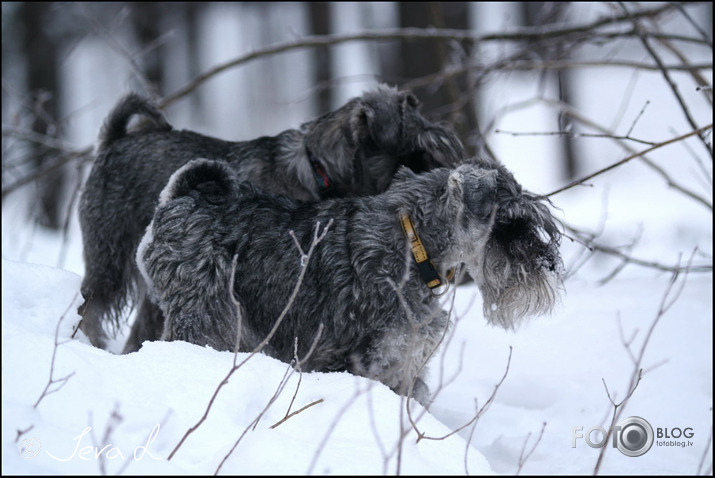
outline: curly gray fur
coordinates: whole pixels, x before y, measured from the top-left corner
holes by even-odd
[[[139,305],[137,316],[124,352],[137,351],[143,340],[158,340],[163,324],[161,312],[146,296],[146,286],[134,263],[135,251],[158,202],[159,194],[173,173],[188,162],[199,157],[223,161],[234,170],[238,178],[248,181],[266,191],[299,200],[317,201],[332,197],[371,195],[385,191],[399,166],[406,166],[418,173],[438,167],[454,167],[462,161],[464,152],[461,142],[450,129],[428,121],[419,112],[417,99],[412,95],[383,85],[348,102],[343,106],[317,119],[270,137],[262,137],[242,142],[229,142],[188,131],[175,131],[153,103],[133,93],[122,99],[106,119],[93,167],[84,187],[79,209],[84,248],[85,272],[81,288],[84,302],[78,311],[83,318],[80,326],[95,346],[105,347],[107,325],[121,326],[130,306]],[[134,117],[145,120],[135,129],[130,130],[129,123]]]
[[[283,309],[301,271],[301,256],[290,234],[292,230],[303,250],[308,250],[317,224],[333,224],[314,252],[294,303],[264,352],[288,363],[294,356],[294,340],[298,340],[298,357],[304,356],[322,324],[323,332],[303,370],[345,371],[377,379],[404,396],[413,387],[412,396],[425,405],[430,400],[423,367],[448,325],[448,316],[419,275],[415,262],[407,259],[407,244],[399,217],[407,214],[440,273],[465,262],[485,297],[485,316],[491,321],[509,328],[526,316],[548,312],[556,299],[561,268],[557,236],[549,237],[555,226],[547,208],[532,196],[524,194],[506,169],[469,163],[453,169],[439,168],[418,175],[402,167],[385,193],[369,197],[337,199],[314,203],[301,202],[259,190],[242,180],[226,163],[202,159],[190,162],[171,177],[137,253],[137,261],[166,319],[163,340],[182,340],[223,350],[234,350],[239,336],[238,350],[252,351],[268,334]],[[234,284],[230,284],[233,256],[237,257]],[[235,301],[241,304],[241,331],[238,325]]]

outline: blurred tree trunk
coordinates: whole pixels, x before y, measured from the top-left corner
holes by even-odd
[[[60,136],[60,127],[57,121],[58,113],[58,80],[57,75],[58,57],[58,42],[48,35],[46,20],[52,14],[53,2],[22,2],[17,15],[23,27],[22,49],[26,64],[27,82],[26,86],[32,100],[33,108],[33,118],[31,129],[35,133],[56,138]],[[62,195],[66,178],[65,172],[59,168],[40,177],[37,182],[39,196],[37,220],[43,226],[54,229],[60,229],[62,222]],[[38,170],[43,169],[57,160],[57,153],[33,143],[28,143],[28,157],[32,159],[33,167]]]
[[[561,136],[561,143],[560,145],[562,149],[565,179],[571,181],[577,178],[579,174],[578,163],[574,146],[574,142],[570,134],[565,134]],[[570,72],[562,69],[556,71],[559,89],[559,99],[566,104],[571,104],[572,94],[572,84]],[[567,119],[562,115],[559,116],[559,131],[571,131],[573,127],[569,119]]]
[[[201,72],[200,61],[199,19],[204,9],[210,4],[203,2],[182,2],[177,5],[181,5],[181,19],[183,27],[186,29],[187,43],[187,70],[188,78],[196,78]],[[188,101],[191,106],[189,111],[198,112],[202,110],[202,106],[201,101],[202,95],[197,94],[188,96]]]
[[[330,53],[327,48],[315,48],[313,52],[314,70],[313,80],[318,87],[317,96],[317,109],[319,115],[327,112],[331,109],[332,101],[331,93],[332,89],[329,86],[331,72]],[[317,35],[326,35],[330,33],[330,6],[328,2],[308,2],[309,14],[311,25],[312,34]]]
[[[414,89],[415,93],[423,103],[423,111],[429,118],[446,120],[454,127],[460,137],[465,141],[477,128],[476,112],[471,101],[465,100],[464,93],[468,91],[465,74],[448,77],[438,84]],[[468,2],[399,2],[400,27],[404,27],[469,29]],[[450,51],[450,47],[446,41],[401,41],[401,68],[398,77],[406,81],[435,74],[443,70],[449,63]],[[471,46],[467,41],[461,44],[465,51],[457,53],[463,58],[468,58],[471,53]],[[464,144],[469,149],[470,144]]]
[[[139,56],[136,60],[141,67],[145,78],[140,79],[140,83],[149,82],[144,86],[151,91],[146,92],[153,95],[162,96],[164,87],[162,61],[163,48],[161,44],[161,34],[160,23],[163,13],[161,2],[129,2],[128,5],[132,13],[130,17],[132,21],[137,41],[139,45]]]
[[[568,2],[522,2],[521,6],[525,26],[538,27],[566,21],[566,12],[568,8]],[[573,142],[569,134],[564,134],[560,136],[559,147],[563,165],[562,174],[565,179],[570,181],[576,178],[578,173],[578,167]],[[558,87],[559,100],[570,105],[572,90],[570,76],[567,71],[560,69],[551,71],[543,71],[544,81],[548,75],[553,75]],[[556,60],[565,55],[564,45],[560,43],[552,47],[533,43],[533,52],[543,61]],[[559,114],[558,123],[559,131],[566,132],[573,128],[569,120]]]

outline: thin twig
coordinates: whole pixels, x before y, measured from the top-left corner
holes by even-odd
[[[690,264],[683,266],[679,264],[671,265],[665,264],[655,261],[651,261],[637,258],[623,252],[618,248],[595,242],[590,236],[583,231],[564,223],[564,228],[570,232],[591,251],[596,251],[612,255],[621,259],[626,263],[654,269],[666,272],[680,272],[701,273],[712,273],[713,269],[713,264]]]
[[[705,460],[710,450],[710,446],[712,442],[713,436],[713,427],[711,426],[709,435],[707,441],[705,445],[704,450],[697,468],[697,475],[712,474],[712,464],[711,462],[709,470],[704,470],[704,466]]]
[[[703,41],[712,49],[713,47],[712,39],[710,37],[700,26],[688,13],[681,3],[677,2],[674,2],[674,5],[679,12],[687,19],[690,24],[700,35]]]
[[[168,456],[167,460],[171,460],[175,454],[189,436],[200,427],[207,418],[216,398],[221,390],[228,382],[231,376],[249,360],[263,349],[272,338],[293,304],[302,284],[307,268],[308,263],[316,247],[326,236],[333,222],[331,218],[321,233],[319,233],[320,223],[316,223],[313,239],[306,257],[306,261],[302,268],[294,288],[290,296],[286,305],[277,319],[269,333],[240,364],[236,364],[236,353],[234,353],[234,363],[232,367],[224,378],[219,384],[213,394],[203,415],[196,424],[189,428],[180,441]]]
[[[338,422],[342,419],[345,413],[354,403],[360,395],[367,392],[371,388],[372,384],[368,382],[366,389],[363,390],[358,386],[353,394],[340,409],[335,417],[328,430],[319,444],[306,472],[306,475],[311,475],[323,450],[327,442],[334,431]]]
[[[524,442],[520,455],[518,462],[518,466],[517,470],[515,474],[518,475],[520,474],[523,467],[533,453],[543,437],[544,432],[547,422],[543,422],[539,435],[529,452],[525,456],[524,454],[528,441],[531,435],[531,431],[527,436]]]
[[[93,423],[91,410],[90,412],[88,420],[90,424],[90,437],[95,447],[99,467],[101,475],[107,475],[106,462],[105,464],[106,453],[102,453],[108,448],[111,447],[111,438],[116,428],[123,422],[124,418],[119,412],[119,404],[116,403],[105,426],[104,434],[101,441],[98,443],[94,433],[94,428],[91,424]],[[130,462],[125,462],[118,474],[121,474]]]
[[[287,368],[285,373],[272,397],[268,401],[263,409],[245,429],[222,460],[215,471],[215,476],[219,473],[224,464],[233,453],[249,430],[254,431],[258,424],[264,415],[277,400],[282,393],[290,378],[296,370],[292,361]],[[313,352],[318,341],[322,333],[322,323],[318,331],[315,336],[312,344],[308,352],[302,361],[306,361]],[[291,417],[315,404],[323,401],[321,398],[319,401],[303,408],[297,412],[295,412],[281,420],[281,423]],[[302,363],[297,358],[297,350],[296,355],[295,362]],[[279,424],[279,423],[271,427],[272,429]],[[297,395],[297,387],[295,392]],[[293,399],[296,398],[294,394]]]
[[[629,20],[629,15],[606,15],[587,25],[566,26],[558,25],[552,28],[541,27],[535,28],[523,28],[511,32],[501,33],[479,34],[473,30],[440,29],[430,28],[409,28],[378,30],[358,33],[309,36],[297,41],[291,41],[263,48],[216,66],[199,75],[182,88],[167,96],[160,103],[160,107],[165,108],[193,91],[200,85],[215,76],[233,67],[261,58],[304,48],[332,46],[355,41],[418,40],[434,40],[471,41],[476,44],[494,41],[541,41],[554,38],[590,35],[594,37],[593,31],[603,26],[613,25]],[[676,8],[669,3],[652,9],[644,9],[630,14],[637,18],[657,17]]]
[[[91,147],[84,150],[58,156],[54,161],[49,162],[41,167],[23,177],[16,180],[6,186],[2,186],[2,198],[4,198],[9,194],[19,189],[19,188],[59,169],[63,166],[77,160],[84,161],[91,157]]]
[[[75,294],[72,300],[57,322],[54,338],[54,344],[51,362],[49,378],[47,383],[42,393],[33,406],[33,408],[37,408],[40,402],[47,396],[60,390],[75,373],[73,372],[61,378],[57,379],[53,378],[57,351],[59,346],[72,340],[69,339],[59,343],[59,331],[61,323],[72,306],[75,302],[78,293]],[[59,384],[57,387],[51,390],[50,389],[54,384]]]
[[[317,400],[306,405],[300,409],[291,413],[280,420],[276,423],[270,426],[269,428],[273,429],[280,425],[292,417],[296,415],[313,406],[323,402],[325,400],[322,398]]]
[[[683,113],[687,121],[694,130],[698,129],[698,126],[691,114],[689,108],[680,93],[677,86],[671,77],[669,71],[662,61],[660,57],[651,46],[648,39],[641,26],[638,22],[636,18],[632,17],[631,13],[623,2],[618,2],[621,8],[628,16],[634,27],[637,34],[645,48],[658,66],[666,82],[669,86],[672,92],[680,106]],[[712,149],[702,137],[698,136],[708,152],[713,155]]]
[[[451,340],[453,334],[448,337],[448,332],[450,328],[456,297],[457,287],[455,286],[451,293],[450,308],[447,314],[445,327],[439,339],[433,348],[426,357],[418,369],[412,381],[407,395],[406,408],[408,419],[412,427],[417,434],[417,441],[419,441],[423,433],[419,431],[416,423],[419,419],[414,419],[412,415],[412,410],[410,406],[412,391],[416,378],[420,376],[421,372],[427,365],[439,348],[444,344],[444,350],[446,350],[447,345]],[[456,285],[462,276],[461,263],[454,272],[454,282]],[[431,400],[434,401],[446,385],[440,382],[440,386],[432,393]],[[402,296],[398,294],[401,300],[401,304],[403,308],[408,307]],[[426,411],[423,408],[423,415]],[[461,362],[460,367],[461,372]]]
[[[634,120],[625,136],[629,138],[638,121],[642,116],[649,105],[651,101],[646,101],[644,105]]]
[[[254,430],[264,415],[277,399],[280,395],[287,384],[289,378],[293,370],[289,365],[286,369],[284,375],[280,381],[276,390],[264,407],[254,419],[246,426],[241,434],[230,449],[222,459],[214,473],[214,475],[218,475],[218,474],[225,463],[235,450],[239,444],[249,431],[250,430]]]
[[[674,290],[680,273],[679,271],[673,272],[671,276],[665,291],[661,298],[660,305],[655,317],[645,335],[638,354],[633,354],[635,358],[634,366],[629,385],[628,387],[629,391],[623,400],[617,404],[608,389],[605,379],[601,378],[609,400],[613,406],[613,412],[610,426],[604,439],[607,444],[613,432],[613,427],[618,421],[625,408],[626,404],[637,388],[642,378],[643,369],[642,366],[645,351],[649,344],[652,335],[655,328],[665,314],[678,299],[685,285],[690,264],[697,250],[694,250],[688,262],[688,267],[684,268],[685,274],[678,287]],[[606,452],[607,446],[601,448],[594,470],[594,475],[598,474]],[[625,346],[630,350],[630,344]]]
[[[503,114],[532,106],[532,105],[542,103],[556,108],[573,119],[587,126],[603,133],[608,137],[612,138],[617,136],[606,128],[587,118],[580,113],[571,106],[559,100],[540,98],[536,98],[505,106],[497,116]],[[703,205],[710,210],[714,209],[710,201],[678,183],[671,177],[659,166],[645,156],[645,152],[638,153],[631,147],[620,140],[616,140],[626,151],[637,157],[649,167],[658,173],[666,182],[668,186],[680,192]],[[495,120],[488,125],[486,131],[491,131]],[[677,141],[677,137],[676,139],[670,141]]]
[[[651,146],[656,145],[657,143],[632,137],[628,135],[622,136],[616,136],[608,134],[580,133],[569,131],[532,132],[518,132],[501,130],[497,129],[494,134],[507,134],[514,137],[525,136],[566,136],[572,139],[583,138],[605,138],[631,141]]]
[[[31,425],[27,428],[23,430],[18,429],[16,430],[16,434],[15,443],[19,443],[20,438],[25,434],[34,429],[34,425],[35,424]]]
[[[430,437],[421,432],[419,434],[418,442],[422,439],[440,441],[438,440],[443,440],[461,431],[472,424],[477,422],[484,414],[488,409],[494,400],[499,389],[505,380],[508,374],[512,357],[513,348],[509,345],[509,354],[505,370],[503,375],[499,382],[496,384],[492,393],[485,403],[469,421],[446,435],[439,437]]]
[[[653,146],[642,151],[638,152],[584,177],[572,182],[567,185],[548,194],[544,197],[550,197],[584,183],[598,176],[614,169],[634,159],[642,156],[662,147],[678,142],[693,136],[698,136],[708,130],[712,129],[713,125],[711,122],[711,124],[674,138],[658,143]]]

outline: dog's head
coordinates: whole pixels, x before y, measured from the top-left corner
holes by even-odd
[[[561,234],[557,220],[553,217],[548,200],[525,191],[504,166],[494,161],[476,160],[455,168],[417,175],[403,168],[396,176],[391,190],[411,191],[411,196],[399,198],[403,203],[416,205],[409,211],[419,224],[428,246],[432,248],[436,263],[445,268],[462,262],[479,287],[484,303],[484,314],[490,323],[507,328],[514,328],[522,318],[549,313],[555,305],[559,292],[563,267],[559,249]],[[430,177],[439,178],[431,182]]]
[[[462,143],[450,128],[429,121],[420,113],[418,99],[412,93],[381,85],[348,102],[344,106],[302,126],[305,146],[309,156],[325,173],[332,183],[331,196],[372,195],[385,191],[400,167],[405,166],[417,173],[424,172],[440,167],[455,167],[463,161],[465,155]]]
[[[546,314],[555,306],[561,285],[563,266],[559,250],[561,235],[558,222],[551,213],[548,200],[522,190],[521,186],[503,166],[496,168],[496,197],[494,214],[490,235],[477,262],[466,266],[478,284],[483,300],[485,317],[492,323],[507,328],[514,328],[522,318]]]

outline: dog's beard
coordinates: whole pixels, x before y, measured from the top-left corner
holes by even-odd
[[[556,273],[543,269],[537,273],[527,274],[521,267],[514,270],[509,270],[511,266],[503,263],[501,270],[486,260],[485,265],[478,273],[470,272],[475,276],[483,299],[483,312],[489,323],[494,325],[498,325],[506,329],[515,329],[525,318],[549,314],[556,304],[560,285],[560,278]]]
[[[558,248],[558,238],[547,234],[539,234],[531,230],[509,237],[497,226],[483,249],[479,263],[468,269],[478,284],[483,300],[483,312],[489,323],[513,330],[525,318],[549,314],[557,302],[561,285],[562,265]]]

